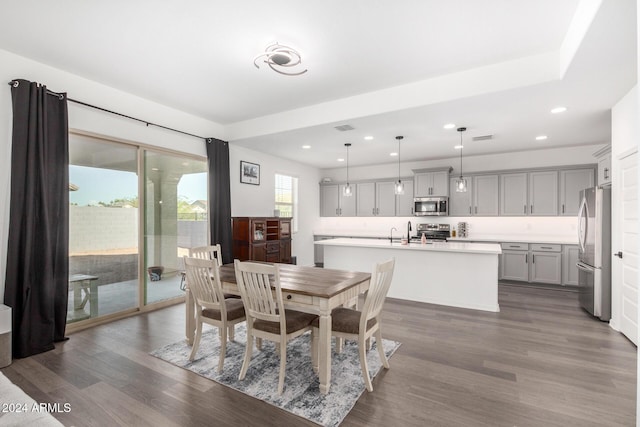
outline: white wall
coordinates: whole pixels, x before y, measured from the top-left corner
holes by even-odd
[[[232,205],[232,216],[272,216],[275,205],[275,173],[281,173],[287,175],[298,177],[299,197],[298,232],[293,235],[292,242],[292,255],[297,256],[297,265],[313,265],[313,232],[319,217],[319,189],[320,171],[315,168],[274,157],[270,155],[235,146],[231,142],[230,147],[230,162]],[[240,160],[260,164],[260,186],[240,183]]]
[[[634,149],[638,150],[638,145],[640,138],[640,109],[638,103],[638,87],[636,86],[625,95],[612,109],[612,243],[612,252],[617,252],[622,246],[622,228],[623,224],[621,207],[622,201],[620,161],[620,157]],[[612,318],[610,324],[614,329],[619,330],[621,311],[622,297],[621,292],[622,276],[620,260],[612,256]]]

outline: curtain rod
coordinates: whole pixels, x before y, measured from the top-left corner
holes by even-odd
[[[68,101],[115,115],[146,124],[146,126],[153,126],[157,127],[189,136],[201,139],[208,143],[212,142],[212,138],[208,138],[197,135],[172,128],[147,121],[130,116],[110,110],[90,104],[67,97]],[[51,91],[52,90],[47,89],[47,94],[59,97],[61,100],[64,98],[64,94]],[[18,87],[20,81],[14,80],[7,83],[13,87]]]

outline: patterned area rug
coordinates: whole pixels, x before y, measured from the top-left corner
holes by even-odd
[[[245,379],[239,382],[238,377],[242,364],[246,340],[246,331],[244,323],[236,326],[235,341],[227,343],[227,355],[222,374],[217,373],[218,356],[220,349],[217,328],[204,331],[196,357],[191,363],[188,359],[191,349],[184,340],[153,351],[151,355],[252,396],[321,425],[329,427],[339,425],[352,408],[365,389],[364,381],[362,377],[356,341],[346,341],[342,353],[338,354],[332,351],[332,376],[330,392],[326,395],[320,394],[318,376],[313,372],[310,351],[310,333],[305,334],[289,342],[287,349],[286,377],[283,394],[279,396],[277,392],[279,369],[279,359],[272,342],[263,341],[263,350],[259,351],[255,348]],[[370,376],[375,377],[382,367],[374,340],[373,348],[368,352],[367,357]],[[388,358],[398,349],[401,343],[383,339],[383,347]]]

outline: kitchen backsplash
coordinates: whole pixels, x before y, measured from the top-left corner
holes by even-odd
[[[435,217],[427,218],[405,217],[345,217],[341,218],[329,217],[320,217],[314,234],[353,233],[357,235],[369,234],[377,236],[388,236],[391,228],[395,227],[398,231],[393,233],[397,236],[407,231],[407,223],[411,220],[414,235],[417,223],[446,223],[457,229],[458,222],[467,222],[467,237],[512,234],[512,235],[543,236],[553,235],[560,236],[575,237],[577,233],[577,219],[573,217],[502,217]]]

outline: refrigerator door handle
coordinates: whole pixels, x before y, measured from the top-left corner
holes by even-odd
[[[595,268],[587,265],[581,262],[577,262],[576,265],[578,269],[588,272],[592,272],[591,273],[595,271]]]
[[[586,218],[586,200],[584,197],[581,202],[578,214],[578,240],[581,252],[584,252],[586,250],[585,246],[585,242],[587,231],[588,218]],[[584,216],[584,234],[583,236],[581,224]]]

